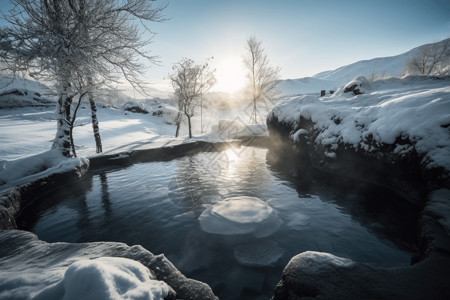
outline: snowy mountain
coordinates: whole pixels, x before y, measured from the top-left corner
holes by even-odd
[[[278,86],[283,95],[289,95],[313,93],[318,93],[322,90],[335,90],[339,87],[345,84],[357,76],[362,75],[371,80],[392,77],[399,77],[406,73],[406,64],[416,55],[433,44],[427,44],[415,48],[407,52],[395,56],[374,58],[374,59],[360,61],[332,70],[321,72],[311,77],[293,79],[281,80]],[[450,41],[450,38],[434,44],[441,44]]]
[[[318,93],[322,90],[330,90],[334,89],[336,85],[334,81],[312,77],[304,77],[304,78],[281,80],[276,87],[281,91],[282,95],[294,95],[299,94]]]
[[[51,89],[46,85],[42,83],[38,82],[34,80],[18,78],[13,79],[11,78],[0,76],[0,93],[13,89],[24,90],[36,93],[36,92],[42,95],[48,96],[53,94]]]

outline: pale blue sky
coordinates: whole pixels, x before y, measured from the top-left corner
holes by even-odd
[[[240,67],[246,40],[250,35],[255,35],[263,44],[273,63],[281,66],[281,78],[296,78],[313,75],[324,70],[333,69],[359,60],[399,54],[417,46],[450,37],[450,0],[282,0],[278,1],[270,0],[170,0],[169,5],[163,14],[171,20],[150,26],[157,34],[151,47],[153,53],[160,56],[161,66],[153,66],[149,72],[152,81],[158,82],[171,71],[171,65],[183,57],[190,57],[199,62],[213,55],[219,78],[233,86],[243,76]],[[9,0],[0,0],[3,9],[7,7]]]

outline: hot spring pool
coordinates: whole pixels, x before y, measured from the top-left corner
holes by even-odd
[[[22,229],[30,230],[47,242],[62,242],[119,241],[130,245],[139,244],[155,254],[164,253],[184,275],[209,284],[221,299],[269,299],[275,286],[280,279],[282,270],[293,256],[307,250],[326,252],[377,266],[391,267],[408,265],[414,248],[417,212],[401,199],[387,191],[353,182],[344,187],[306,176],[291,176],[288,171],[270,165],[266,158],[269,150],[255,147],[243,147],[222,152],[205,152],[164,162],[139,163],[125,168],[92,172],[78,182],[57,187],[25,211],[19,220]]]

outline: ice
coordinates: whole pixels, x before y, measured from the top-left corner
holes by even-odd
[[[257,198],[253,197],[242,196],[240,197],[234,197],[225,199],[208,208],[200,215],[199,220],[202,229],[206,232],[226,235],[241,234],[252,234],[256,237],[266,237],[277,231],[282,222],[278,217],[277,211],[266,203]]]
[[[287,221],[287,226],[292,229],[296,230],[300,230],[304,229],[309,225],[310,221],[310,217],[303,213],[293,211],[292,213],[288,214],[289,219],[290,219],[288,223]]]
[[[63,278],[58,282],[44,289],[32,298],[33,300],[56,299],[61,298],[62,294],[64,300],[80,299],[91,300],[135,299],[144,300],[153,300],[162,299],[168,295],[169,287],[164,282],[151,279],[150,271],[140,263],[130,259],[114,257],[102,257],[91,260],[80,260],[73,263],[66,270]]]
[[[272,241],[261,241],[259,242],[239,245],[235,247],[234,252],[235,257],[237,261],[241,264],[245,266],[256,266],[260,267],[273,265],[275,263],[284,255],[284,251],[276,242]]]

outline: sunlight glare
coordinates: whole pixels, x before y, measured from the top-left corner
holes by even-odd
[[[240,56],[235,57],[228,57],[224,59],[219,60],[216,64],[216,76],[217,82],[213,90],[217,92],[224,92],[233,93],[238,91],[244,87],[246,78],[245,75],[245,70]]]
[[[229,149],[225,151],[226,157],[227,155],[228,162],[234,162],[238,160],[239,159],[239,155],[236,148],[230,147]]]

